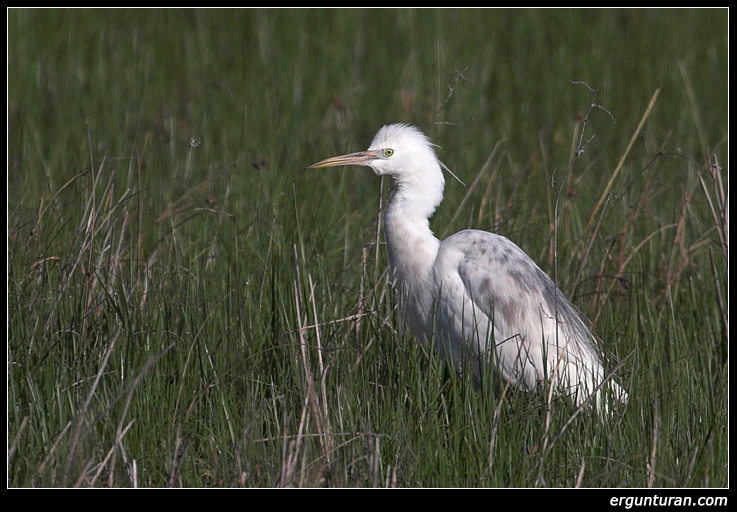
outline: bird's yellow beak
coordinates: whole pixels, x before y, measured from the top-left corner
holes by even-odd
[[[375,160],[379,158],[378,152],[367,150],[334,157],[328,158],[307,166],[308,169],[313,168],[320,168],[355,165],[360,166],[369,166]]]

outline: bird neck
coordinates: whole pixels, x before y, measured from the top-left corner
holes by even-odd
[[[436,258],[440,243],[431,230],[429,220],[442,199],[443,182],[441,173],[440,181],[429,187],[427,182],[412,183],[405,181],[395,180],[395,188],[384,215],[385,236],[389,261],[395,282],[405,294],[414,286],[428,277]]]

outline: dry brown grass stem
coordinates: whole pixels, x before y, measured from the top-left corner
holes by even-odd
[[[584,231],[588,232],[591,225],[609,194],[614,183],[619,173],[622,169],[629,154],[652,109],[661,89],[656,89],[654,94],[627,146],[627,147],[622,155],[597,203],[591,213],[588,220]]]

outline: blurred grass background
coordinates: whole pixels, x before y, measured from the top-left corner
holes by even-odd
[[[8,486],[403,486],[722,487],[728,485],[728,13],[725,9],[598,10],[217,10],[8,9]],[[548,414],[538,397],[492,385],[481,394],[416,342],[397,316],[378,221],[390,186],[364,169],[302,170],[321,158],[365,148],[381,124],[411,121],[430,134],[442,159],[467,186],[447,178],[446,199],[431,223],[440,237],[470,226],[500,232],[525,249],[589,317],[609,352],[625,362],[617,373],[633,399],[611,421],[580,413],[563,400]]]

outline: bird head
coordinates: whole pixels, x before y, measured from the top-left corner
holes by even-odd
[[[418,128],[405,124],[391,124],[383,127],[377,132],[367,150],[343,155],[326,159],[308,166],[308,168],[320,168],[353,165],[370,167],[378,175],[390,175],[397,184],[419,180],[443,181],[440,165],[431,142]]]

